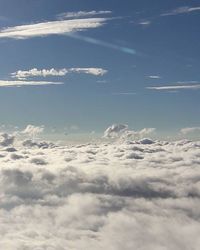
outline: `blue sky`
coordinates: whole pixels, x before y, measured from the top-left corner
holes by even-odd
[[[114,123],[122,123],[127,124],[136,129],[151,127],[170,132],[183,128],[200,126],[200,113],[199,109],[200,99],[200,54],[199,45],[200,1],[170,0],[166,1],[158,0],[151,1],[147,0],[55,0],[0,0],[0,108],[1,124],[23,126],[27,124],[42,124],[48,127],[62,128],[74,125],[78,126],[81,131],[100,131]]]

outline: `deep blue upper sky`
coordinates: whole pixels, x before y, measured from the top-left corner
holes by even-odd
[[[64,127],[68,124],[76,124],[84,131],[101,130],[113,123],[127,123],[134,128],[153,127],[167,131],[171,131],[185,127],[196,127],[200,125],[200,73],[200,51],[199,47],[200,33],[200,1],[169,0],[165,1],[159,0],[124,0],[32,0],[0,0],[0,70],[0,81],[21,80],[11,78],[11,73],[19,71],[28,71],[34,68],[40,70],[82,68],[99,68],[107,70],[106,74],[98,75],[74,72],[61,76],[31,76],[24,81],[53,81],[65,83],[60,85],[9,87],[1,86],[0,91],[0,111],[1,123],[23,126],[28,123],[50,126]],[[81,11],[85,13],[85,17],[73,17],[73,19],[86,18],[92,19],[96,18],[105,19],[99,27],[85,29],[84,31],[76,31],[71,38],[71,33],[51,35],[28,36],[23,39],[11,36],[6,28],[11,27],[16,31],[16,26],[25,25],[27,30],[31,24],[59,21],[59,14],[73,12],[74,16]],[[111,13],[93,14],[86,16],[90,11],[111,11]],[[167,87],[160,89],[156,87]]]

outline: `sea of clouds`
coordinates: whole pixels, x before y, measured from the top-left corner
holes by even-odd
[[[172,142],[144,139],[135,141],[126,139],[122,140],[106,141],[70,146],[61,146],[46,142],[35,141],[28,139],[19,141],[15,136],[4,133],[0,138],[0,249],[9,250],[98,250],[106,249],[115,250],[200,250],[200,142],[194,142],[185,140]]]

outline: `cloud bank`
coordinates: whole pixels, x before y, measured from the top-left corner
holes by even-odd
[[[30,140],[21,142],[9,135],[3,135],[0,147],[0,195],[1,199],[0,206],[0,220],[1,228],[0,247],[7,250],[20,249],[30,250],[35,249],[45,250],[50,249],[60,250],[69,249],[75,250],[79,249],[96,250],[106,249],[117,250],[130,250],[134,249],[151,250],[159,249],[186,250],[190,249],[199,250],[200,242],[199,236],[200,226],[200,175],[199,171],[200,161],[200,142],[182,141],[173,142],[149,140],[148,145],[146,140],[117,142],[113,143],[99,143],[68,146],[58,146],[45,142],[34,142]],[[126,129],[122,125],[112,129],[117,132]]]

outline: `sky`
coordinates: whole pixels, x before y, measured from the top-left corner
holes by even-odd
[[[200,78],[199,74],[200,62],[199,43],[200,1],[172,0],[165,1],[157,0],[152,1],[146,0],[83,0],[20,0],[16,1],[6,0],[0,0],[0,110],[1,124],[23,127],[28,124],[41,125],[62,130],[67,127],[82,132],[102,131],[112,124],[126,124],[137,130],[144,128],[155,128],[159,131],[172,134],[183,129],[183,134],[188,132],[195,131],[199,133],[200,121],[199,109],[200,99]]]

